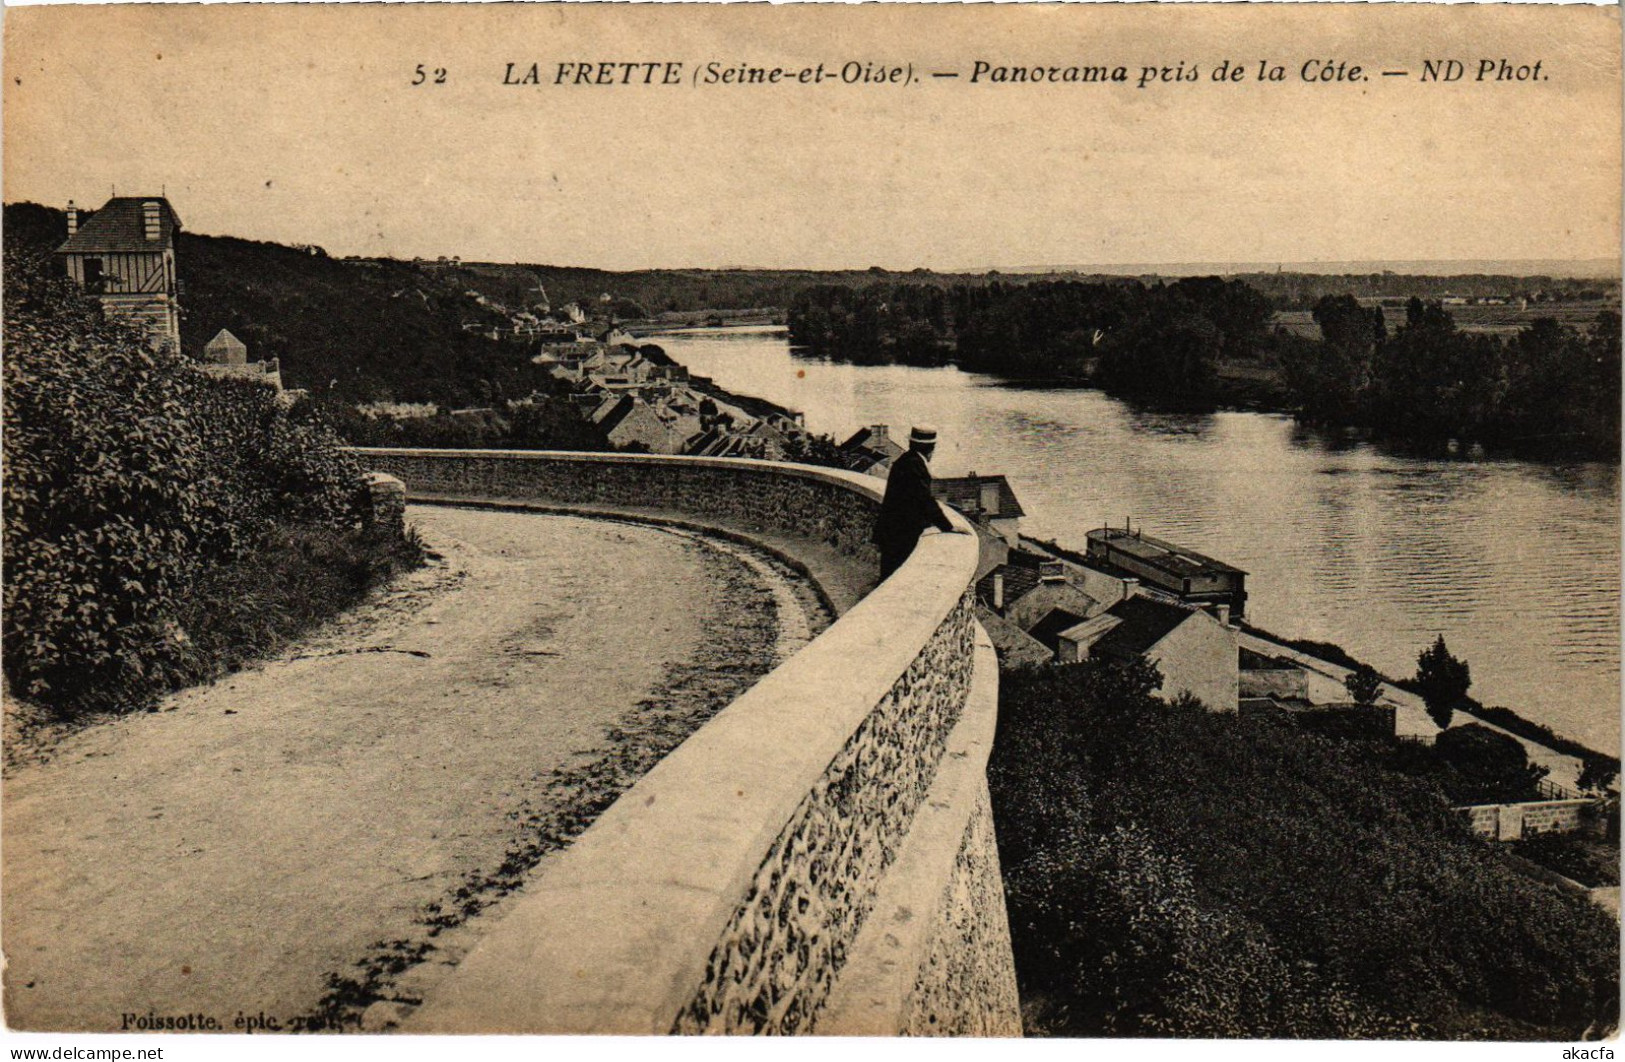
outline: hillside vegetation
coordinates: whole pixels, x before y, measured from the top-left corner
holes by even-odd
[[[1164,704],[1149,695],[1161,679],[1148,664],[1125,669],[1086,664],[1017,671],[1002,678],[999,732],[989,772],[1022,999],[1029,1035],[1569,1040],[1604,1033],[1618,1024],[1620,939],[1614,919],[1584,899],[1519,875],[1490,844],[1472,837],[1434,783],[1371,763],[1343,742],[1269,722],[1207,712],[1199,703]]]
[[[315,247],[299,247],[181,232],[175,253],[182,286],[182,348],[189,357],[201,358],[204,345],[223,327],[247,344],[252,359],[278,358],[286,387],[306,390],[319,402],[359,403],[379,401],[428,402],[456,408],[524,398],[549,383],[545,371],[530,363],[524,345],[495,341],[463,328],[464,323],[490,326],[503,320],[501,313],[482,305],[454,281],[406,261],[333,259]],[[5,206],[6,245],[36,256],[45,255],[67,237],[64,214],[28,203]]]
[[[268,651],[352,603],[390,573],[422,561],[415,545],[360,528],[360,467],[335,434],[306,409],[286,407],[271,390],[256,383],[205,376],[176,354],[151,350],[141,336],[111,321],[40,253],[8,229],[4,263],[4,673],[13,692],[65,716],[143,706],[163,691],[208,678]]]

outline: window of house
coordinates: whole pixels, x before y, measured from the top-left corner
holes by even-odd
[[[106,285],[102,258],[85,258],[83,264],[84,285],[87,292],[93,294],[100,294],[104,292]]]

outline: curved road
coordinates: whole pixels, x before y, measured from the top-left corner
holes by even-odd
[[[274,1023],[284,1029],[314,1020],[376,1023],[383,999],[411,1000],[478,937],[483,913],[685,736],[829,622],[812,595],[778,561],[731,543],[651,526],[566,517],[451,509],[414,509],[410,516],[443,557],[286,658],[170,699],[161,710],[90,728],[64,739],[47,762],[14,769],[4,784],[5,1014],[11,1028],[110,1031],[154,1021]]]

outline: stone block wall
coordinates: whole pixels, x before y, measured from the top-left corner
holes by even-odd
[[[917,1036],[1020,1036],[1020,1010],[1013,965],[1008,961],[1011,947],[989,797],[983,785],[961,841],[953,874],[938,917],[932,923],[928,956],[917,974],[905,1008],[907,1033]]]
[[[978,553],[975,535],[926,536],[904,567],[652,769],[567,849],[545,861],[514,906],[404,1025],[409,1031],[515,1033],[792,1033],[812,1031],[843,980],[870,978],[858,941],[904,859],[912,885],[939,899],[920,915],[930,945],[916,949],[905,1001],[890,1009],[875,1032],[1019,1033],[1013,967],[985,780],[986,748],[969,761],[960,747],[969,711],[989,746],[996,709],[996,660],[979,650],[971,591]],[[480,451],[365,450],[365,463],[402,479],[413,500],[518,501],[575,510],[699,517],[734,532],[768,531],[815,540],[866,560],[881,484],[851,473],[771,462],[654,456]],[[940,803],[964,818],[951,831],[921,826]]]
[[[1491,805],[1477,805],[1458,809],[1468,820],[1470,828],[1476,834],[1494,840],[1514,840],[1540,833],[1559,833],[1578,832],[1589,827],[1584,810],[1594,802],[1584,799]]]
[[[835,1035],[886,1035],[900,1030],[914,1036],[1019,1036],[1022,1028],[985,770],[997,725],[997,673],[995,652],[985,633],[978,632],[976,653],[980,656],[965,708],[947,743],[947,756],[876,899],[875,908],[852,947],[845,974],[815,1023],[814,1032]],[[952,874],[940,871],[941,852],[955,852]]]

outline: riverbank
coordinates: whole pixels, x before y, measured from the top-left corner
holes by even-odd
[[[1026,512],[1020,528],[1029,537],[1082,545],[1085,530],[1133,518],[1135,525],[1249,571],[1247,618],[1267,629],[1338,644],[1390,675],[1410,675],[1419,650],[1443,632],[1454,653],[1475,665],[1473,694],[1487,704],[1515,705],[1520,714],[1598,751],[1618,747],[1619,466],[1584,463],[1558,465],[1421,455],[1308,431],[1280,415],[1241,412],[1193,414],[1159,412],[1091,390],[1020,386],[960,370],[856,365],[812,359],[792,352],[782,329],[728,332],[691,332],[658,340],[671,356],[731,391],[757,395],[805,412],[807,430],[842,438],[864,425],[932,423],[939,429],[937,475],[1004,474]]]

